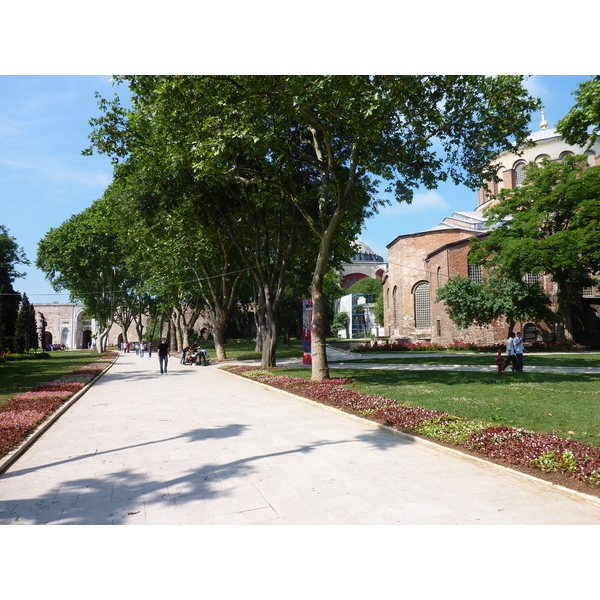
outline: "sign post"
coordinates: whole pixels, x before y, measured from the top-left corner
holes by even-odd
[[[313,305],[312,300],[308,299],[302,300],[303,312],[303,324],[302,328],[303,342],[303,365],[312,365],[311,348],[311,328],[313,309]]]

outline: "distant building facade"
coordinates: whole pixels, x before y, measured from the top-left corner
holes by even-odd
[[[337,332],[339,337],[361,338],[369,336],[376,336],[383,335],[383,328],[376,324],[374,314],[374,300],[371,294],[349,294],[335,301],[335,314],[346,312],[349,317],[348,331]],[[382,282],[387,270],[387,264],[380,255],[376,254],[366,243],[357,238],[356,243],[359,247],[359,251],[354,256],[350,262],[342,265],[341,274],[341,286],[345,291],[362,279],[369,278],[377,279]]]
[[[46,320],[45,337],[43,344],[44,348],[54,345],[64,346],[68,349],[77,349],[88,348],[93,342],[97,329],[96,320],[87,316],[83,304],[61,303],[41,304],[35,303],[34,307],[39,328],[41,325],[41,312]]]

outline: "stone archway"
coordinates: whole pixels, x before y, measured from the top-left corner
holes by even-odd
[[[92,333],[90,329],[85,329],[82,333],[82,347],[83,349],[87,349],[91,347],[92,341]]]
[[[44,350],[53,344],[53,338],[52,333],[46,330],[44,334],[43,347]]]

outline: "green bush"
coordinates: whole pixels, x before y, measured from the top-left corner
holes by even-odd
[[[31,354],[27,353],[17,353],[7,354],[1,358],[5,359],[1,362],[29,360],[44,359],[51,358],[50,354],[44,352]]]

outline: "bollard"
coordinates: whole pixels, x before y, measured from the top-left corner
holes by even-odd
[[[498,349],[497,353],[497,357],[498,373],[499,375],[503,375],[502,364],[503,366],[503,361],[502,354],[500,349]]]

